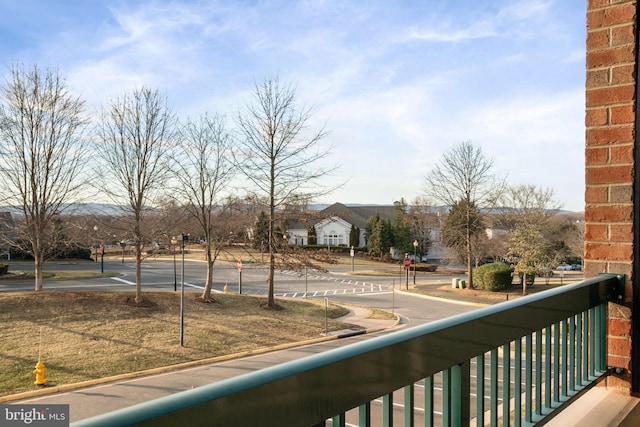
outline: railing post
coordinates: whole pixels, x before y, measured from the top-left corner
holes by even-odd
[[[598,314],[598,337],[600,350],[599,353],[600,357],[599,358],[598,374],[601,374],[606,371],[607,363],[607,303],[604,303],[599,306],[595,308]]]

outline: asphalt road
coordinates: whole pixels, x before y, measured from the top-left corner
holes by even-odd
[[[440,301],[405,296],[392,292],[392,288],[401,289],[406,288],[406,276],[391,277],[387,276],[364,276],[347,274],[350,269],[342,267],[335,272],[321,272],[309,270],[301,272],[287,271],[277,272],[275,279],[275,297],[302,298],[327,298],[332,301],[377,308],[399,314],[404,323],[419,324],[467,311],[473,307],[447,303]],[[44,290],[97,290],[132,291],[135,287],[135,265],[132,259],[105,258],[104,263],[84,261],[68,262],[53,262],[46,264],[45,270],[90,271],[116,273],[112,276],[81,280],[44,280]],[[178,255],[175,262],[170,258],[146,260],[141,264],[143,291],[179,291],[184,281],[185,292],[199,292],[203,289],[206,266],[203,262],[188,260],[182,261]],[[214,277],[213,292],[223,292],[226,285],[228,292],[262,296],[267,296],[267,267],[244,263],[241,276],[234,263],[217,262],[214,267]],[[0,292],[28,291],[33,289],[33,281],[2,279],[0,283]],[[10,271],[34,269],[32,263],[10,263]],[[449,276],[439,276],[437,280],[450,280]],[[419,281],[429,280],[420,276]],[[413,278],[409,276],[410,284]]]

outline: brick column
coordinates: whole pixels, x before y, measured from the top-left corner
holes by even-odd
[[[634,311],[633,292],[635,287],[634,270],[638,258],[636,241],[638,216],[634,203],[637,199],[638,190],[634,181],[636,174],[636,75],[636,37],[636,1],[612,0],[587,0],[586,78],[586,132],[585,253],[585,277],[591,277],[601,272],[622,273],[627,277],[624,301],[608,304],[608,365],[625,368],[623,374],[611,374],[605,383],[608,387],[627,393],[638,393],[634,376],[640,372],[637,349],[632,348],[633,335],[640,329],[634,325],[632,315]]]

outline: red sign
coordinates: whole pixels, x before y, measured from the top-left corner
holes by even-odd
[[[237,263],[236,264],[238,271],[241,272],[242,270],[242,263],[241,259],[238,259]]]
[[[404,266],[405,268],[409,268],[411,264],[410,258],[409,257],[405,257],[404,262]]]

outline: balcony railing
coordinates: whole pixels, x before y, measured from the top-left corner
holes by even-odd
[[[606,373],[606,302],[620,297],[624,277],[614,275],[602,275],[593,278],[437,321],[399,331],[357,343],[74,423],[75,427],[122,426],[277,426],[356,425],[393,425],[394,420],[406,426],[417,424],[453,426],[484,425],[534,425],[559,408],[561,404]]]

